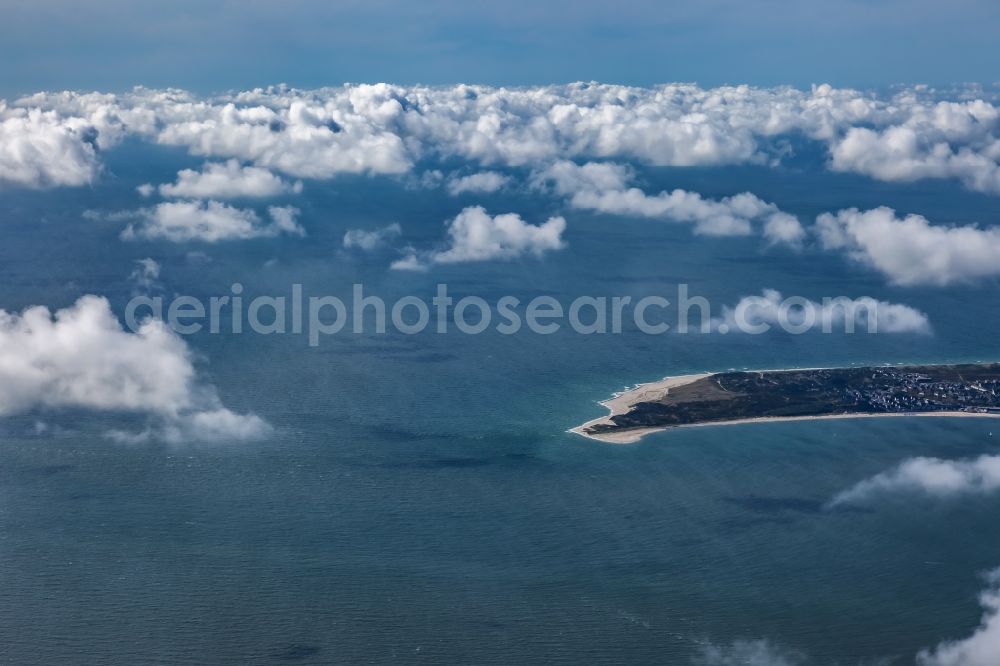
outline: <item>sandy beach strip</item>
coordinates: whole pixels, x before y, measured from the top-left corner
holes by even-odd
[[[628,390],[615,394],[610,398],[599,403],[610,411],[607,415],[589,421],[568,431],[588,438],[618,443],[631,443],[638,440],[646,432],[640,432],[645,430],[652,431],[664,429],[663,428],[637,429],[629,431],[626,440],[618,441],[620,437],[626,435],[626,432],[604,435],[595,435],[584,432],[586,428],[599,424],[611,424],[610,417],[628,412],[635,404],[657,400],[665,396],[670,389],[689,384],[701,379],[711,376],[716,373],[695,374],[666,377],[658,381],[640,384]]]
[[[1000,418],[1000,413],[985,413],[954,411],[942,411],[938,412],[876,413],[851,413],[809,416],[783,417],[758,417],[750,419],[705,422],[657,427],[629,429],[607,434],[593,434],[585,433],[580,430],[589,424],[570,430],[582,436],[607,443],[620,444],[630,444],[638,442],[644,435],[673,429],[718,426],[727,426],[760,423],[842,419],[904,417],[957,417]]]

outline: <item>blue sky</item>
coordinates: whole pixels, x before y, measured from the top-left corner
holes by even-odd
[[[894,83],[992,82],[996,77],[1000,4],[991,0],[916,1],[890,0],[705,0],[687,3],[644,1],[619,2],[515,0],[484,5],[446,0],[407,2],[396,0],[339,1],[183,0],[167,3],[82,0],[39,0],[0,3],[0,59],[4,64],[0,95],[11,96],[36,90],[58,88],[120,90],[136,85],[182,87],[203,93],[282,82],[309,87],[353,81],[439,84],[465,82],[511,85],[593,80],[643,85],[668,81],[693,81],[705,85],[732,83],[807,85],[824,81],[839,86],[876,87]]]

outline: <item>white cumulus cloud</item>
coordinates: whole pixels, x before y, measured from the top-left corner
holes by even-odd
[[[693,224],[696,233],[715,236],[746,235],[753,232],[753,222],[762,222],[762,231],[772,243],[800,244],[806,234],[796,218],[750,193],[743,193],[717,200],[704,199],[700,194],[679,189],[650,195],[635,187],[627,186],[633,175],[627,166],[611,163],[588,163],[581,165],[561,160],[533,176],[536,184],[550,184],[557,194],[568,197],[570,206],[611,214],[665,219]]]
[[[301,182],[289,183],[277,176],[267,169],[253,166],[241,166],[237,160],[229,160],[223,163],[206,163],[200,171],[185,169],[178,172],[176,183],[159,185],[159,191],[162,196],[173,198],[223,199],[238,198],[256,198],[271,197],[291,192],[299,193],[302,188]]]
[[[372,230],[358,229],[352,229],[347,231],[343,238],[343,246],[348,249],[359,249],[365,251],[371,251],[384,246],[391,240],[400,236],[402,232],[401,226],[397,223],[393,223],[384,227]]]
[[[191,201],[165,202],[124,215],[136,219],[121,233],[124,240],[143,239],[163,239],[176,242],[196,241],[213,242],[264,237],[273,237],[283,233],[302,236],[306,233],[297,222],[298,209],[293,207],[268,207],[268,214],[271,219],[270,223],[264,223],[253,209],[241,209],[214,200],[206,201]]]
[[[409,248],[403,257],[391,263],[390,268],[394,270],[404,271],[423,272],[428,270],[428,262],[421,258],[416,250]]]
[[[838,494],[831,500],[830,505],[865,504],[894,494],[916,493],[938,498],[977,494],[989,494],[1000,491],[1000,456],[985,455],[967,460],[950,460],[927,457],[918,457],[905,460],[895,468],[859,482],[852,487]]]
[[[133,284],[137,293],[147,292],[159,286],[158,280],[160,276],[161,266],[158,262],[151,258],[147,258],[136,260],[137,268],[130,274],[129,279]]]
[[[96,132],[85,119],[65,119],[55,112],[36,109],[11,109],[0,99],[0,181],[28,187],[77,186],[93,183],[100,168],[96,146]]]
[[[920,215],[911,215],[901,218],[890,208],[880,207],[866,211],[853,208],[820,215],[817,219],[817,230],[824,248],[845,250],[852,256],[879,271],[899,285],[945,285],[1000,275],[1000,230],[973,226],[936,226]]]
[[[235,414],[223,406],[213,388],[198,382],[191,354],[184,342],[160,320],[146,320],[134,334],[124,330],[112,313],[107,299],[86,295],[70,307],[54,312],[40,305],[15,314],[0,309],[0,416],[42,408],[73,408],[140,413],[152,417],[156,423],[148,432],[169,440],[195,439],[200,440],[249,439],[266,435],[269,426],[257,416]]]
[[[979,601],[984,610],[980,624],[971,635],[964,639],[942,642],[933,649],[921,651],[916,658],[917,666],[996,666],[1000,652],[1000,569],[989,572],[986,576],[988,588],[980,593]]]
[[[437,264],[501,260],[508,260],[528,255],[539,257],[547,252],[561,249],[565,246],[562,235],[566,227],[565,218],[553,216],[539,226],[526,223],[518,214],[510,213],[491,216],[480,205],[464,208],[454,219],[446,223],[449,245],[444,249],[420,253],[412,250],[404,258],[393,263],[392,268],[398,270],[422,270],[428,262]]]
[[[806,232],[799,220],[793,215],[781,211],[777,211],[767,215],[762,234],[772,243],[779,244],[783,243],[793,247],[799,247],[805,240]]]
[[[920,104],[914,97],[905,95],[898,98],[908,113],[897,122],[881,128],[848,127],[841,137],[831,143],[831,165],[834,170],[858,172],[881,180],[909,182],[927,178],[954,178],[964,183],[968,188],[989,193],[1000,193],[1000,166],[996,163],[1000,155],[1000,143],[995,135],[999,113],[996,107],[982,100],[960,103],[948,101]]]
[[[723,306],[723,316],[714,322],[716,327],[724,325],[729,332],[752,332],[762,326],[783,327],[794,331],[821,330],[825,332],[838,331],[885,333],[909,333],[928,334],[932,331],[926,315],[910,306],[882,301],[869,297],[849,298],[845,297],[827,298],[820,302],[802,298],[785,299],[779,291],[765,288],[760,296],[745,296],[734,306]]]
[[[486,171],[460,177],[454,176],[448,179],[447,190],[453,197],[465,193],[474,193],[479,194],[496,192],[506,186],[510,181],[509,177],[494,171]]]

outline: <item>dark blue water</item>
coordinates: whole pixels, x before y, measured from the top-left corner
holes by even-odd
[[[881,277],[834,254],[766,248],[758,238],[699,239],[683,225],[566,212],[559,202],[527,191],[456,199],[384,179],[350,178],[307,185],[297,204],[309,236],[207,245],[121,242],[121,222],[84,220],[81,210],[135,208],[135,184],[167,181],[186,161],[176,154],[125,149],[111,156],[104,184],[91,190],[3,193],[0,203],[0,307],[66,306],[86,292],[107,295],[120,312],[133,287],[126,280],[137,258],[156,258],[167,294],[222,295],[238,280],[248,294],[285,294],[296,281],[309,293],[348,295],[354,282],[388,299],[411,293],[429,299],[440,281],[456,295],[575,296],[673,294],[681,281],[720,306],[767,287],[812,298],[866,295],[915,306],[929,315],[935,335],[605,335],[336,335],[310,349],[304,336],[198,335],[188,338],[205,378],[236,411],[253,411],[277,426],[273,438],[241,445],[120,446],[100,434],[123,423],[124,415],[39,412],[0,420],[0,652],[3,663],[697,663],[706,646],[758,639],[807,655],[808,664],[854,664],[883,657],[910,664],[919,649],[969,634],[979,621],[977,573],[1000,564],[999,497],[940,503],[904,497],[866,509],[827,511],[822,506],[833,494],[912,455],[963,457],[999,450],[989,422],[972,419],[869,419],[699,428],[655,434],[632,446],[608,446],[564,432],[603,411],[595,402],[629,384],[697,370],[997,359],[996,283],[933,289],[890,287]],[[809,170],[738,169],[643,171],[647,190],[681,186],[713,197],[749,190],[806,220],[825,210],[885,204],[941,222],[989,222],[996,204],[948,184],[889,185]],[[390,253],[350,254],[339,247],[345,229],[402,223],[405,241],[425,247],[443,237],[443,221],[474,202],[537,222],[556,212],[568,217],[567,249],[538,260],[444,266],[417,275],[387,271]],[[36,419],[52,426],[44,435],[32,434]]]

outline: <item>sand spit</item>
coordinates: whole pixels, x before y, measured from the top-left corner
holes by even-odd
[[[573,428],[568,431],[588,438],[612,444],[636,444],[645,434],[678,428],[737,425],[753,423],[839,419],[901,417],[977,417],[1000,418],[1000,414],[957,411],[878,413],[849,413],[812,416],[778,417],[763,417],[644,428],[637,428],[597,434],[584,432],[587,428],[599,424],[611,424],[610,416],[627,413],[635,404],[658,400],[665,396],[671,388],[676,388],[719,373],[705,373],[667,377],[659,381],[642,384],[623,392],[614,394],[611,398],[600,403],[609,409],[609,414],[592,420]],[[740,372],[780,372],[802,370],[796,369],[752,370]]]

